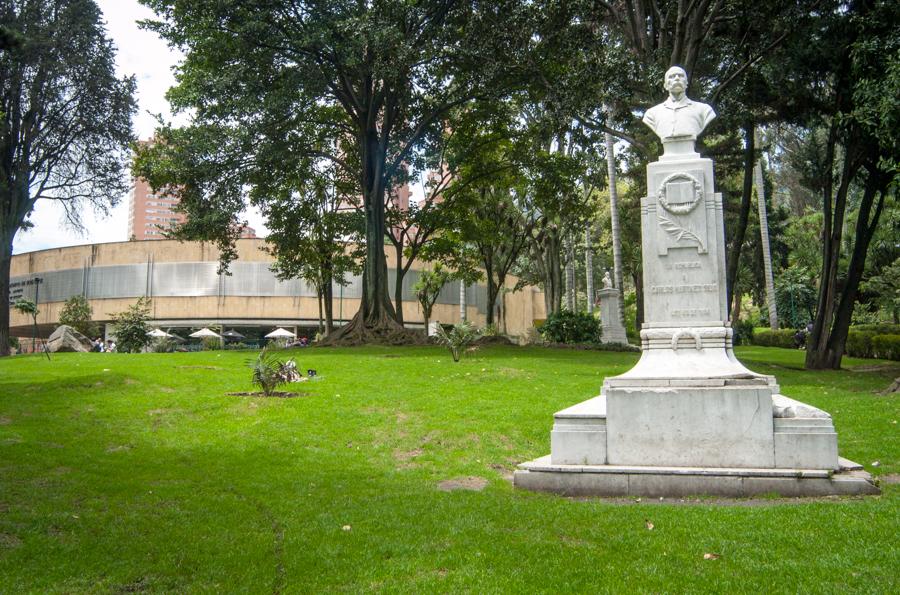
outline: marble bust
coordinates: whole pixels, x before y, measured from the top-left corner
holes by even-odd
[[[603,287],[604,289],[608,289],[612,288],[613,284],[612,280],[611,280],[609,271],[607,270],[604,275],[603,280],[602,278]]]
[[[709,105],[691,100],[686,96],[687,84],[687,76],[685,70],[678,66],[673,66],[665,74],[664,88],[669,92],[669,97],[666,101],[647,110],[642,121],[655,132],[664,143],[668,141],[693,141],[717,115]]]

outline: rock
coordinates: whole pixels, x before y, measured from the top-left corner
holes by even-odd
[[[91,349],[91,340],[70,326],[65,325],[61,325],[50,336],[47,343],[49,351],[54,352],[89,352]]]

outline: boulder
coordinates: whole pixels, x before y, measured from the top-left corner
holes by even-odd
[[[64,325],[60,325],[50,336],[47,343],[50,352],[90,352],[92,344],[91,340],[70,326]]]

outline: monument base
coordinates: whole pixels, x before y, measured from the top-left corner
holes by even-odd
[[[837,438],[830,414],[777,393],[779,388],[772,377],[758,376],[752,379],[646,380],[638,386],[621,387],[622,377],[607,379],[601,395],[555,413],[551,439],[551,455],[520,465],[513,479],[516,487],[572,495],[626,496],[657,496],[714,495],[736,497],[775,493],[785,496],[813,496],[881,493],[860,466],[838,457]]]
[[[550,492],[566,496],[641,497],[679,497],[694,496],[747,497],[775,494],[784,497],[812,497],[834,495],[880,495],[880,490],[861,466],[841,458],[839,471],[811,469],[776,469],[689,467],[669,467],[551,464],[550,455],[521,464],[514,474],[514,486],[533,491]]]

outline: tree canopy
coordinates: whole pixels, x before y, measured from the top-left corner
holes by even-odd
[[[115,51],[105,32],[98,6],[91,0],[25,0],[0,3],[3,37],[0,46],[0,304],[8,304],[10,265],[13,242],[18,231],[30,226],[29,218],[38,199],[54,200],[62,204],[70,222],[77,226],[85,202],[102,211],[116,204],[128,189],[124,173],[132,138],[131,117],[135,110],[133,78],[118,79],[115,74]],[[0,307],[0,355],[8,355],[9,311]]]

